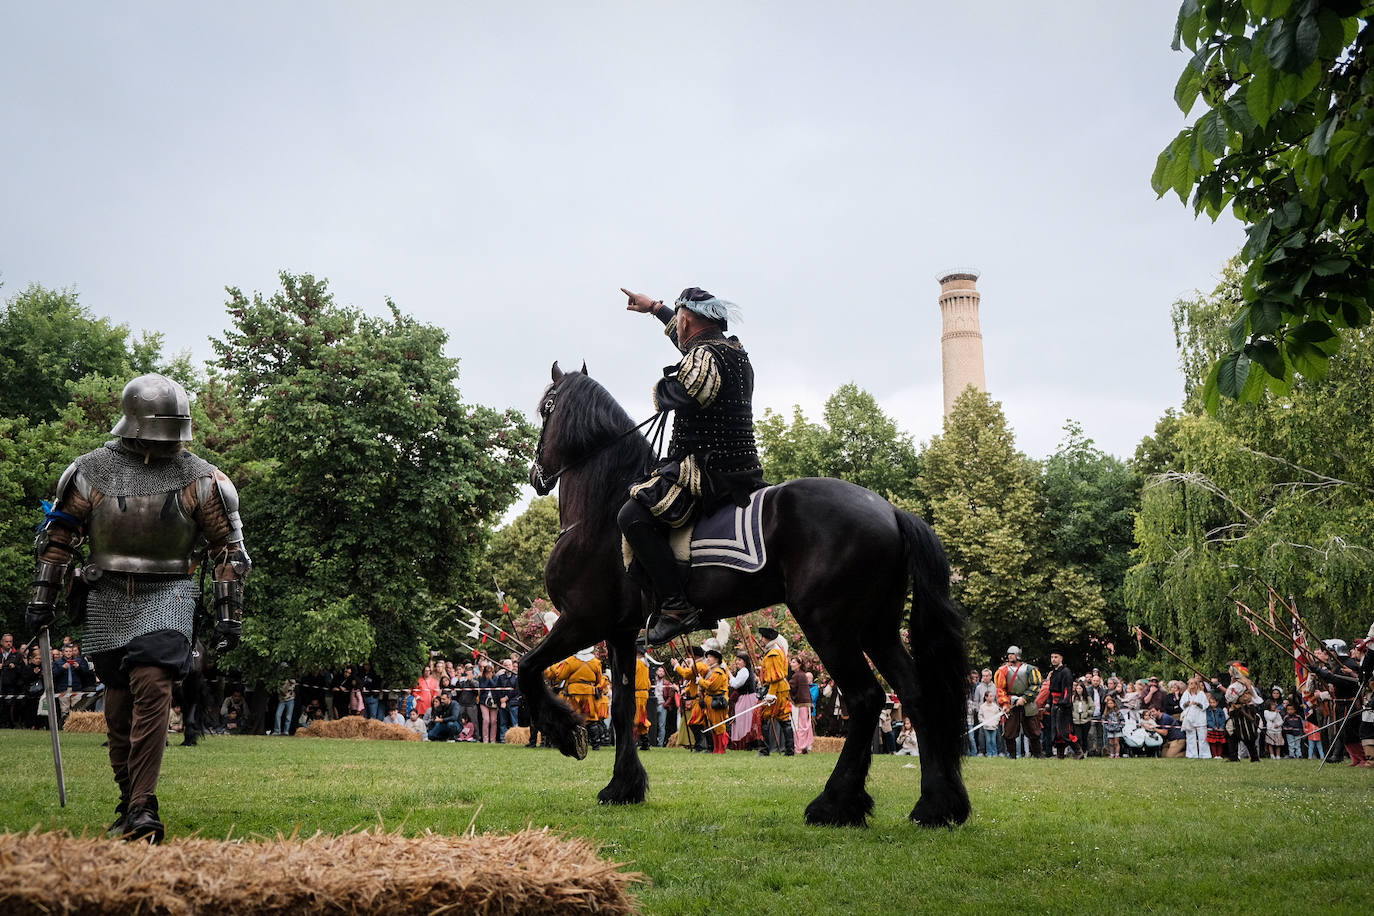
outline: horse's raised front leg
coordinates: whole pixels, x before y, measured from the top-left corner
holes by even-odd
[[[562,754],[582,760],[588,752],[587,730],[584,719],[565,702],[550,691],[544,677],[546,669],[594,641],[590,633],[565,613],[545,638],[521,658],[518,677],[522,700],[527,706],[530,722],[538,728],[548,742],[558,748]]]
[[[597,795],[601,804],[637,804],[645,801],[648,785],[647,774],[639,757],[634,724],[636,706],[635,683],[637,654],[634,647],[635,631],[620,631],[607,643],[611,665],[612,698],[611,717],[616,738],[615,749],[615,761],[611,780]]]

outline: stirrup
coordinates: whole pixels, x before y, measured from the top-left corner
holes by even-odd
[[[688,606],[679,617],[666,609],[660,612],[657,620],[646,634],[646,642],[651,645],[661,645],[680,635],[688,633],[699,628],[702,611],[694,607]]]

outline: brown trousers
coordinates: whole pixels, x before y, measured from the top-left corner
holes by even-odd
[[[108,685],[105,694],[105,715],[107,724],[109,757],[122,797],[128,799],[130,808],[145,805],[156,792],[167,736],[172,696],[173,678],[166,668],[154,665],[139,665],[128,671],[128,687]]]

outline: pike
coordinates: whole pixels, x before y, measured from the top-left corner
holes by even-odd
[[[1210,676],[1202,672],[1197,666],[1186,660],[1141,627],[1137,625],[1136,630],[1137,638],[1143,636],[1151,641],[1177,660],[1181,662],[1185,667],[1195,672],[1203,679],[1204,683],[1210,681]]]
[[[48,718],[58,789],[60,806],[65,807],[66,791],[62,757],[59,737],[60,713],[56,702],[49,628],[45,625],[39,632],[41,658],[40,660]]]
[[[1290,644],[1285,646],[1270,634],[1259,629],[1256,623],[1265,623],[1267,622],[1242,602],[1235,600],[1238,607],[1238,614],[1251,625],[1253,632],[1266,638],[1284,654],[1290,656],[1294,648],[1289,635]],[[1245,613],[1240,612],[1242,608]]]

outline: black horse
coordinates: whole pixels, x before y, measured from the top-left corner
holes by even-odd
[[[962,615],[949,597],[949,566],[941,543],[926,523],[862,487],[832,478],[806,478],[783,483],[772,492],[763,523],[769,561],[758,573],[746,574],[714,566],[692,570],[689,599],[719,620],[785,601],[846,700],[851,716],[848,736],[824,790],[805,809],[808,824],[865,826],[874,804],[864,785],[871,762],[871,740],[885,697],[865,654],[897,692],[920,740],[921,795],[909,818],[926,826],[954,825],[965,821],[971,809],[961,775],[967,666]],[[544,571],[549,596],[562,615],[544,640],[521,659],[519,681],[532,720],[566,756],[586,756],[586,734],[581,718],[550,692],[541,675],[546,668],[581,648],[606,640],[612,667],[612,720],[618,735],[633,733],[635,639],[646,620],[641,587],[624,572],[616,517],[631,483],[640,478],[656,456],[625,411],[585,370],[564,374],[555,363],[538,411],[544,421],[530,482],[543,494],[560,482],[560,534]],[[612,779],[597,796],[602,804],[640,803],[649,785],[634,740],[617,741]],[[902,641],[900,631],[907,588],[911,587],[910,653]]]

